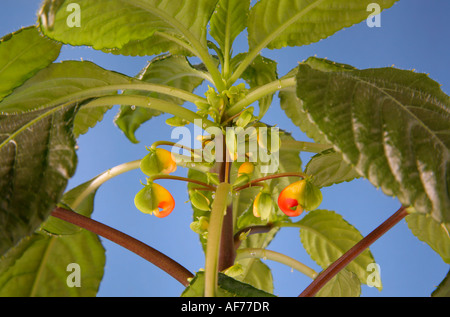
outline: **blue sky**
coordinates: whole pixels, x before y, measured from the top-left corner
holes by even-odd
[[[450,2],[443,0],[401,0],[390,9],[381,13],[381,28],[369,28],[365,22],[341,31],[329,38],[308,46],[262,52],[265,56],[278,61],[279,74],[283,75],[309,56],[317,56],[363,68],[392,66],[427,73],[442,86],[443,92],[450,93],[450,53],[448,14],[450,10]],[[134,196],[141,187],[140,181],[145,179],[141,172],[135,171],[119,177],[104,185],[97,194],[93,218],[127,233],[172,257],[193,272],[204,267],[204,257],[198,238],[189,228],[192,217],[184,183],[161,181],[162,185],[168,187],[176,198],[177,208],[168,218],[160,219],[140,213],[133,205]],[[363,285],[362,296],[429,296],[447,273],[448,267],[430,247],[417,239],[407,228],[406,222],[402,221],[372,246],[371,250],[381,269],[383,288],[382,292]],[[131,144],[113,123],[118,108],[114,108],[97,127],[79,139],[79,162],[76,175],[70,182],[69,189],[116,165],[141,158],[146,154],[145,145],[150,145],[157,140],[170,139],[171,128],[164,124],[165,116],[159,117],[137,131],[140,144]],[[98,296],[179,296],[184,289],[181,285],[165,273],[136,255],[103,239],[107,260],[104,277]],[[323,189],[324,200],[320,208],[337,211],[365,236],[399,208],[400,204],[395,199],[386,196],[363,179]],[[59,60],[90,60],[105,68],[133,76],[153,57],[124,57],[96,52],[86,48],[63,47]],[[35,23],[40,1],[30,0],[2,1],[0,8],[0,36]],[[297,296],[312,280],[285,266],[269,261],[264,261],[272,270],[275,283],[275,294],[281,296]],[[271,250],[282,252],[303,262],[316,270],[321,270],[301,247],[298,229],[286,228],[280,232],[270,246]],[[286,118],[276,98],[264,121],[270,124],[276,124],[288,131],[298,140],[307,140],[303,133]],[[236,51],[246,49],[245,36],[240,36]],[[179,168],[176,175],[185,175],[186,171]],[[305,164],[309,156],[301,156]]]

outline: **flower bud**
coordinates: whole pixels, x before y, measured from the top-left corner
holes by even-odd
[[[209,219],[206,217],[202,216],[197,218],[197,221],[192,222],[190,225],[191,230],[198,234],[203,236],[205,239],[207,236],[207,234],[209,226]]]
[[[253,206],[253,215],[256,217],[260,217],[262,221],[263,220],[268,220],[271,213],[273,212],[274,208],[274,204],[271,196],[270,193],[265,192],[261,192],[259,193],[258,193],[254,201]]]
[[[250,162],[243,162],[245,163],[241,164],[238,170],[238,177],[245,174],[245,175],[252,176],[252,175],[254,171],[254,164]]]
[[[202,211],[210,211],[211,209],[210,202],[208,198],[198,191],[194,190],[193,190],[189,192],[189,194],[190,200],[192,205],[196,208]]]
[[[280,194],[278,200],[278,204],[281,210],[288,216],[293,217],[300,215],[304,210],[308,210],[307,211],[316,209],[321,203],[323,198],[319,188],[314,185],[307,179],[303,179],[287,186]]]
[[[253,113],[254,109],[253,107],[249,107],[240,114],[236,122],[236,126],[244,128],[254,119]]]
[[[134,200],[135,205],[141,212],[149,214],[154,214],[156,217],[161,218],[168,216],[173,210],[175,206],[175,202],[172,196],[169,191],[160,185],[155,183],[150,183],[137,193]]]
[[[156,149],[150,149],[150,153],[143,158],[140,164],[141,169],[146,175],[150,176],[158,174],[169,174],[177,170],[177,165],[172,156],[172,153],[164,149],[158,148]]]

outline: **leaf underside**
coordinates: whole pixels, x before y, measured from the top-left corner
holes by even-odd
[[[398,197],[402,204],[414,206],[417,211],[430,214],[439,222],[450,222],[450,136],[450,98],[441,91],[439,85],[424,74],[390,68],[344,71],[322,71],[305,64],[300,64],[297,76],[297,95],[302,100],[304,108],[320,130],[349,163],[353,165],[358,173],[368,179],[373,185],[382,189],[385,194]]]

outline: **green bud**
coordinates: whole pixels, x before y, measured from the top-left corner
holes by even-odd
[[[275,206],[272,198],[270,194],[271,193],[264,192],[260,192],[256,197],[253,206],[253,213],[255,217],[260,217],[262,221],[267,220],[268,220],[270,216],[274,210]]]
[[[208,172],[206,173],[207,177],[207,180],[208,184],[219,185],[220,183],[219,177],[217,173],[212,173]]]
[[[321,193],[320,189],[316,186],[308,179],[306,179],[306,185],[303,194],[302,194],[299,202],[304,208],[304,209],[309,211],[317,209],[320,205],[323,199],[322,193]]]
[[[253,114],[254,110],[254,107],[250,107],[248,108],[242,112],[238,119],[237,118],[236,125],[239,127],[245,128],[254,118]]]
[[[247,184],[250,180],[250,178],[248,174],[243,174],[239,176],[238,176],[235,181],[234,180],[233,186],[237,187],[240,186]]]
[[[175,116],[175,117],[168,118],[166,121],[166,125],[167,124],[170,126],[177,127],[181,127],[187,125],[189,122],[186,120],[182,118],[178,117]]]
[[[191,190],[189,193],[191,204],[196,208],[202,211],[209,211],[211,210],[210,203],[209,199],[201,193],[198,191]]]
[[[197,221],[192,222],[190,225],[191,230],[198,234],[203,236],[205,239],[207,236],[207,235],[209,224],[209,219],[206,217],[202,216],[197,218]]]

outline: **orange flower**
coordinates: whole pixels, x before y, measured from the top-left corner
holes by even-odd
[[[140,166],[141,170],[147,175],[150,176],[158,174],[169,174],[177,170],[177,165],[172,156],[171,152],[164,149],[158,148],[156,149],[150,149],[150,153],[142,159]]]
[[[314,210],[321,204],[322,200],[322,195],[319,188],[318,188],[307,179],[303,179],[287,186],[280,194],[278,200],[278,204],[281,210],[288,216],[293,217],[300,215],[304,210]]]
[[[154,214],[156,217],[161,218],[168,216],[173,210],[175,206],[175,202],[172,196],[169,191],[160,185],[155,183],[150,183],[143,188],[135,197],[134,201],[136,206],[141,212],[149,214]]]

